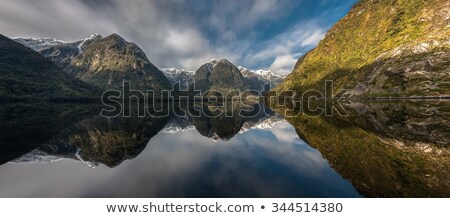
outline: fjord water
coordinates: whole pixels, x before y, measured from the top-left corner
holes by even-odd
[[[363,197],[419,197],[450,196],[449,125],[449,102],[444,102],[382,103],[376,102],[348,103],[349,114],[345,116],[315,117],[300,115],[285,118],[260,104],[261,112],[251,117],[234,116],[230,117],[185,116],[143,117],[138,116],[106,118],[99,115],[101,107],[89,105],[4,105],[0,107],[2,118],[0,158],[0,197]],[[282,109],[275,109],[281,114],[285,115]]]

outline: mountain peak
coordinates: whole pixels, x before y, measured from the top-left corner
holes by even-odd
[[[130,42],[126,41],[124,38],[119,35],[115,33],[112,34],[103,38],[99,37],[95,37],[93,34],[94,38],[92,39],[99,39],[98,41],[99,43],[110,47],[110,48],[115,47],[116,49],[123,50],[127,47],[126,46],[130,44]],[[89,41],[89,38],[84,41],[84,42]],[[95,40],[90,40],[93,41],[97,41]],[[83,42],[82,43],[83,45]]]
[[[235,65],[227,59],[221,59],[218,63],[228,64],[232,64]]]
[[[97,38],[102,38],[102,36],[98,33],[94,33],[88,38],[92,39]]]
[[[161,71],[150,62],[144,52],[135,43],[129,42],[115,33],[104,38],[97,40],[86,41],[86,43],[82,43],[78,46],[84,51],[71,59],[70,63],[65,66],[64,70],[82,79],[82,80],[102,88],[120,88],[124,80],[130,81],[132,77],[132,84],[133,88],[141,90],[160,90],[170,88],[170,83]],[[99,35],[92,35],[96,38],[99,38]]]
[[[114,33],[110,35],[104,38],[104,39],[116,41],[120,41],[127,42],[125,39],[116,33]]]
[[[104,37],[98,33],[94,33],[92,34],[91,35],[91,36],[83,40],[82,42],[93,41],[100,39],[101,39]]]

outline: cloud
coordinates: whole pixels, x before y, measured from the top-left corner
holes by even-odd
[[[175,67],[195,70],[203,64],[213,58],[226,58],[240,65],[256,69],[263,68],[269,68],[281,73],[289,71],[289,64],[296,63],[292,60],[297,58],[318,43],[329,25],[318,22],[317,17],[302,17],[308,5],[315,4],[319,7],[324,7],[317,2],[290,0],[245,0],[241,1],[217,0],[213,2],[206,0],[174,0],[156,1],[136,0],[131,2],[119,0],[92,1],[82,0],[68,0],[64,1],[54,0],[31,1],[19,0],[0,0],[0,27],[1,33],[11,37],[21,36],[36,37],[51,37],[69,41],[76,41],[87,37],[94,33],[105,35],[116,33],[137,44],[144,50],[151,61],[158,67]],[[314,16],[326,13],[322,11]]]
[[[298,58],[307,51],[317,45],[324,36],[326,32],[326,28],[321,26],[318,21],[313,19],[298,24],[287,31],[280,34],[264,43],[262,47],[254,53],[250,53],[246,55],[245,60],[252,65],[259,63],[268,63],[268,68],[278,74],[285,74],[290,72],[294,66]]]
[[[276,57],[276,58],[269,68],[272,71],[282,75],[290,73],[292,71],[295,64],[297,60],[293,56],[289,55],[283,55],[285,56],[280,56]]]
[[[301,43],[302,48],[303,47],[312,46],[316,46],[323,38],[325,34],[325,31],[323,29],[319,29],[314,32],[307,38]]]

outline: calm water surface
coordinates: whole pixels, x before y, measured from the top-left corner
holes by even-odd
[[[285,119],[268,109],[252,118],[234,117],[224,117],[212,118],[187,116],[183,117],[171,116],[160,118],[123,117],[109,118],[99,117],[97,107],[66,105],[43,106],[29,105],[5,105],[1,107],[2,117],[0,168],[0,197],[349,197],[448,196],[449,179],[448,144],[448,104],[420,104],[412,107],[401,104],[358,104],[348,106],[354,110],[348,117],[332,118],[300,116]]]

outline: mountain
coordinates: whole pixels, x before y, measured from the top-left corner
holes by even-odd
[[[18,42],[38,52],[55,46],[68,44],[64,41],[53,38],[24,38],[16,37],[11,39]]]
[[[123,81],[130,81],[132,88],[140,90],[155,90],[159,91],[165,89],[170,89],[170,83],[160,70],[152,64],[148,59],[145,54],[136,44],[127,42],[116,33],[104,38],[92,41],[88,44],[84,44],[82,53],[74,58],[64,70],[69,73],[74,75],[82,80],[95,85],[104,89],[117,89],[122,87]]]
[[[80,99],[93,98],[100,95],[100,90],[68,75],[62,71],[55,64],[32,49],[28,48],[17,42],[0,34],[0,99],[8,99],[12,100],[25,99],[57,100],[66,99]]]
[[[74,58],[82,53],[85,46],[89,44],[90,42],[98,40],[102,38],[102,36],[96,33],[83,40],[80,40],[76,42],[64,43],[57,45],[51,46],[41,50],[36,50],[46,57],[50,59],[55,63],[62,69],[67,68],[71,63]],[[41,42],[42,40],[37,41]],[[23,44],[26,45],[28,44]]]
[[[272,71],[256,70],[258,71],[250,70],[240,66],[238,67],[229,61],[225,59],[218,61],[214,59],[211,62],[204,64],[197,70],[193,76],[193,81],[197,90],[204,92],[210,90],[226,91],[235,90],[244,91],[249,89],[257,91],[266,91],[270,90],[269,84],[276,85],[283,81],[283,77],[275,75]]]
[[[245,79],[238,68],[234,64],[229,61],[225,59],[218,61],[214,59],[209,63],[207,63],[201,66],[196,72],[194,76],[195,89],[199,90],[203,93],[209,90],[215,90],[219,91],[223,93],[228,93],[228,91],[232,91],[237,90],[243,91],[248,89]]]
[[[98,34],[94,34],[87,38],[74,42],[65,42],[60,40],[48,38],[15,38],[16,41],[39,52],[43,55],[51,60],[66,72],[84,81],[104,89],[115,88],[121,88],[123,80],[131,81],[134,88],[144,90],[148,89],[157,90],[166,89],[179,81],[181,90],[189,89],[194,81],[197,81],[197,88],[203,91],[209,90],[212,86],[217,89],[224,90],[245,90],[250,89],[259,91],[271,89],[267,84],[274,86],[280,84],[284,78],[275,74],[269,70],[250,70],[240,66],[238,67],[227,60],[223,60],[219,61],[213,60],[199,68],[196,72],[182,69],[170,68],[163,68],[157,69],[147,58],[142,50],[133,43],[129,43],[116,34],[104,38]],[[162,74],[167,78],[165,79]]]
[[[105,37],[95,34],[90,37],[76,42],[59,44],[45,49],[39,50],[41,54],[55,62],[58,66],[66,72],[88,83],[103,89],[122,89],[123,81],[130,81],[133,89],[144,90],[154,90],[158,91],[170,88],[170,83],[161,71],[151,63],[144,52],[135,43],[129,42],[116,34]]]
[[[240,66],[238,66],[238,68],[243,76],[246,78],[247,82],[250,86],[251,89],[256,90],[263,90],[272,89],[270,88],[280,84],[283,82],[285,77],[277,75],[270,70],[250,70],[244,67]],[[266,88],[265,85],[269,83],[271,87],[270,87]]]
[[[171,83],[172,84],[176,84],[174,83],[180,82],[180,89],[183,90],[187,90],[194,80],[193,77],[195,73],[195,71],[191,71],[182,69],[170,68],[160,68],[160,71],[164,73],[164,74]]]
[[[334,90],[348,89],[347,94],[355,96],[391,96],[398,97],[421,96],[450,96],[450,58],[450,2],[446,0],[432,0],[428,1],[416,0],[362,0],[353,7],[349,14],[332,27],[317,47],[299,59],[293,71],[282,85],[278,86],[276,90],[295,90],[322,89],[325,79],[334,81]]]

